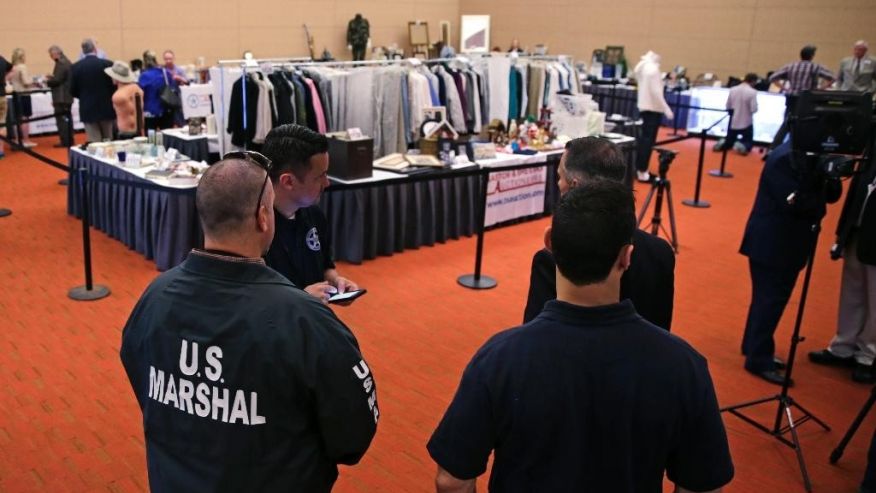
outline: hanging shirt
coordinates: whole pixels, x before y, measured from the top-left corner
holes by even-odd
[[[305,81],[310,91],[316,120],[317,130],[319,133],[324,134],[327,132],[327,128],[325,118],[324,111],[319,94],[312,79],[307,79],[306,77]]]
[[[402,109],[405,140],[408,145],[413,142],[413,133],[411,125],[411,108],[410,99],[409,78],[407,73],[403,73],[401,79],[401,89],[400,93],[402,98]]]
[[[446,97],[445,105],[447,109],[447,115],[449,121],[456,131],[462,133],[466,131],[466,126],[464,114],[459,93],[453,77],[446,71],[444,67],[439,65],[435,67],[436,73],[443,81],[443,85],[445,89]]]
[[[244,147],[251,143],[255,134],[258,115],[258,105],[259,89],[252,76],[248,74],[241,77],[233,84],[229,106],[227,131],[231,136],[231,141],[234,146]],[[246,107],[244,113],[244,84],[245,90]]]
[[[541,102],[543,98],[542,91],[543,91],[545,74],[543,65],[530,65],[530,82],[528,88],[528,102],[527,115],[538,119],[540,115]]]
[[[528,67],[524,65],[516,67],[520,76],[521,83],[520,98],[520,110],[518,115],[521,121],[525,120],[527,115],[528,99]]]
[[[518,93],[520,81],[518,80],[519,74],[516,69],[509,70],[509,111],[506,120],[507,121],[518,118],[519,114],[519,104]]]
[[[509,111],[509,73],[511,69],[510,60],[506,57],[492,57],[486,60],[489,76],[489,92],[490,96],[489,101],[489,121],[497,119],[501,121],[506,121]]]
[[[467,131],[471,117],[469,114],[469,106],[462,75],[457,71],[451,71],[451,76],[459,94],[464,123],[463,127],[464,131]]]

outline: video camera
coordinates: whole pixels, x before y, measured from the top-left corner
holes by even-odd
[[[816,159],[807,159],[814,171],[828,179],[838,179],[854,175],[860,165],[867,160],[873,138],[872,125],[874,108],[872,94],[849,91],[830,91],[812,90],[800,94],[793,109],[791,135],[792,147],[795,152]]]
[[[665,179],[670,165],[678,153],[677,151],[659,147],[655,147],[652,149],[658,153],[659,168],[658,169],[658,175],[660,179]]]

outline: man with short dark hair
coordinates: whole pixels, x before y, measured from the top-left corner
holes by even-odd
[[[787,82],[787,86],[783,86],[782,92],[787,94],[785,118],[781,126],[777,132],[771,145],[771,149],[778,147],[784,141],[789,129],[789,123],[788,116],[795,108],[797,97],[803,91],[826,87],[835,80],[833,73],[825,67],[813,61],[817,48],[812,45],[805,45],[800,52],[800,60],[786,65],[770,75],[769,79],[770,83]],[[818,83],[821,78],[822,82]]]
[[[267,264],[285,276],[297,286],[324,302],[334,293],[341,293],[359,289],[356,284],[338,273],[333,260],[331,237],[327,219],[317,204],[324,188],[329,185],[327,174],[329,163],[327,137],[300,125],[289,124],[276,127],[268,133],[262,151],[275,164],[270,176],[277,194],[274,203],[277,234],[265,258]]]
[[[465,370],[456,394],[429,442],[428,451],[438,465],[437,486],[438,492],[473,492],[476,478],[485,472],[489,456],[495,452],[489,486],[492,491],[536,491],[661,492],[664,472],[680,491],[718,491],[733,478],[733,466],[706,360],[685,342],[640,318],[629,299],[618,303],[622,273],[631,265],[632,239],[636,221],[632,191],[620,183],[602,180],[582,183],[563,197],[545,234],[545,246],[553,252],[557,266],[557,299],[549,302],[537,318],[522,326],[498,333],[479,349]]]
[[[235,153],[209,168],[202,177],[195,198],[204,236],[204,250],[193,250],[185,261],[154,280],[136,305],[123,331],[120,355],[143,416],[150,490],[155,491],[330,491],[338,475],[337,464],[355,465],[366,452],[375,433],[379,414],[373,375],[361,354],[354,334],[327,308],[295,287],[261,260],[274,237],[273,188],[266,170],[271,163],[258,153]]]
[[[715,151],[721,151],[725,148],[734,150],[740,154],[747,155],[753,147],[753,115],[758,111],[757,92],[753,87],[759,79],[756,73],[748,73],[740,84],[730,89],[725,107],[733,112],[726,138],[720,144],[715,146]]]
[[[637,229],[633,232],[633,264],[621,277],[621,299],[630,299],[639,314],[659,327],[670,330],[673,309],[675,256],[670,244],[658,237]],[[607,140],[594,137],[584,137],[568,142],[558,168],[560,194],[564,194],[579,185],[596,180],[623,182],[627,168],[626,161],[622,151],[614,144]],[[556,298],[556,265],[552,253],[546,249],[541,249],[533,255],[529,291],[524,316],[524,323],[531,321],[540,313],[546,302]]]
[[[111,78],[103,71],[107,68],[112,67],[112,62],[98,57],[94,42],[90,39],[84,39],[81,46],[84,57],[71,66],[71,84],[70,88],[72,96],[79,99],[79,105],[80,119],[85,127],[88,142],[99,142],[113,139],[113,123],[116,117],[112,103],[112,96],[115,91],[115,86]]]

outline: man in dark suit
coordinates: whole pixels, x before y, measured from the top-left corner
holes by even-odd
[[[793,290],[798,274],[806,264],[811,253],[816,236],[813,227],[826,213],[826,203],[838,200],[837,181],[825,181],[815,170],[816,166],[804,156],[793,152],[789,141],[775,149],[767,160],[761,175],[754,205],[746,226],[740,253],[748,257],[752,284],[752,299],[748,314],[742,346],[747,371],[773,384],[782,385],[784,378],[784,363],[776,358],[773,335]]]
[[[71,92],[71,63],[58,45],[54,45],[49,48],[49,54],[55,63],[53,73],[47,78],[47,84],[51,88],[52,100],[55,113],[55,118],[60,142],[54,147],[69,147],[73,144],[72,123],[70,112],[73,100]]]
[[[622,275],[620,300],[630,299],[640,315],[650,322],[666,330],[670,331],[673,307],[675,257],[671,247],[666,241],[636,228],[633,238],[632,266]],[[623,182],[627,168],[623,152],[608,140],[593,137],[570,140],[561,159],[558,170],[558,184],[561,194],[590,180],[607,180]],[[552,253],[545,248],[535,253],[532,263],[529,293],[524,314],[524,323],[534,319],[542,310],[546,302],[556,298],[556,265]]]
[[[876,382],[876,375],[873,370],[876,353],[876,193],[876,163],[870,162],[868,167],[853,178],[837,229],[837,239],[830,256],[835,259],[844,258],[840,296],[837,333],[826,349],[809,353],[809,359],[814,363],[826,365],[853,367],[852,381],[870,384]]]
[[[72,65],[71,74],[71,92],[73,96],[79,99],[80,120],[84,123],[88,142],[98,142],[113,139],[113,124],[116,118],[112,103],[112,97],[115,87],[111,78],[103,70],[112,66],[112,62],[98,57],[94,42],[90,39],[86,39],[82,43],[83,58]]]

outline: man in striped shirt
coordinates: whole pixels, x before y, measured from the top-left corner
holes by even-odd
[[[788,64],[772,74],[768,79],[772,84],[781,81],[786,81],[782,91],[787,95],[785,119],[774,139],[771,148],[775,148],[783,142],[788,132],[788,115],[796,103],[796,96],[803,91],[825,87],[835,80],[833,73],[823,66],[812,61],[815,55],[816,47],[812,45],[807,45],[800,50],[800,61]],[[825,80],[819,86],[819,78]]]

